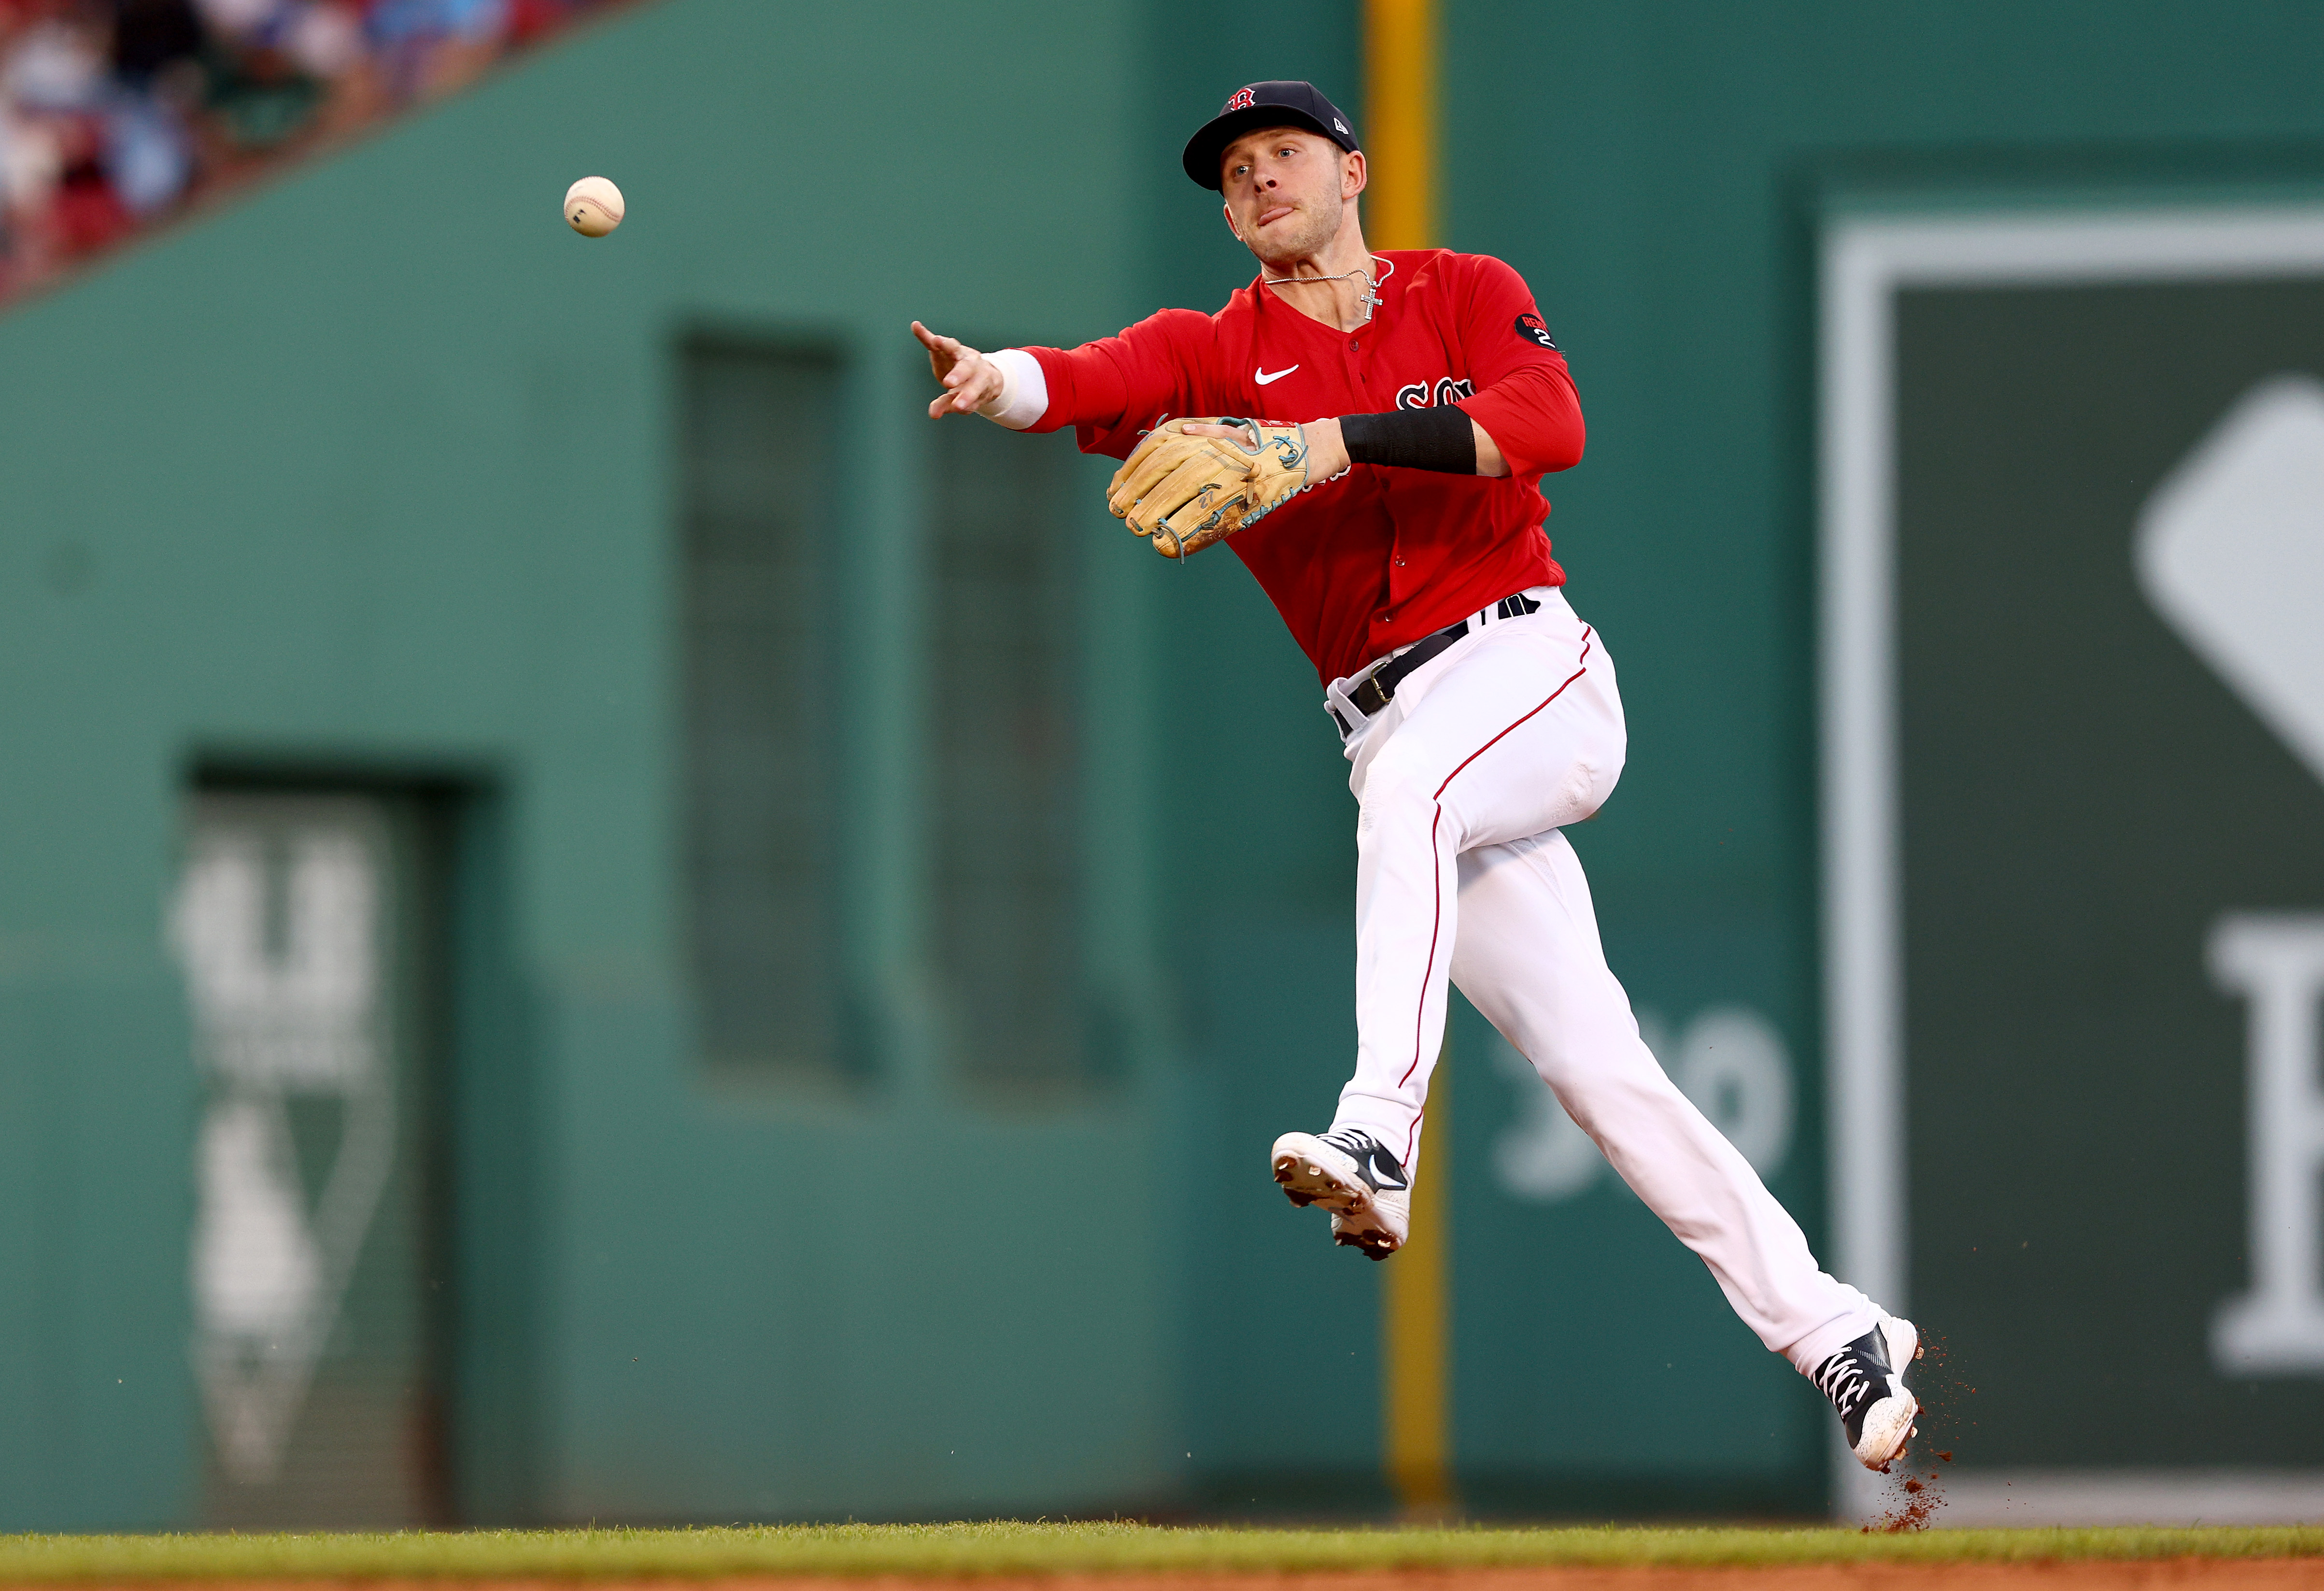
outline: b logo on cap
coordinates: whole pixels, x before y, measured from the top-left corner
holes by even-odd
[[[1252,88],[1245,87],[1233,95],[1222,107],[1221,115],[1242,108],[1250,108],[1256,104]]]

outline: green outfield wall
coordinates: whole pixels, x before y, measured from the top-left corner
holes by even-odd
[[[1250,273],[1176,151],[1227,90],[1255,77],[1310,76],[1361,117],[1352,5],[855,5],[666,0],[621,11],[447,103],[166,230],[0,322],[0,1529],[141,1528],[324,1516],[384,1485],[296,1492],[300,1456],[372,1429],[410,1485],[403,1519],[464,1522],[1380,1510],[1377,1272],[1282,1206],[1259,1170],[1276,1132],[1323,1122],[1351,1045],[1352,803],[1305,661],[1231,559],[1163,564],[1098,509],[1105,469],[1057,439],[939,441],[910,319],[990,345],[1092,338],[1165,303],[1213,304]],[[1444,9],[1444,241],[1517,264],[1572,364],[1592,433],[1585,463],[1551,486],[1556,551],[1621,668],[1633,744],[1620,794],[1575,840],[1647,1035],[1823,1243],[1831,1235],[1818,731],[1818,249],[1837,216],[2311,198],[2324,171],[2324,32],[2304,6],[1517,6],[1464,0]],[[1821,1401],[1729,1318],[1708,1276],[1585,1152],[1489,1030],[1465,1010],[1453,1025],[1456,1480],[1480,1512],[1822,1512],[1834,1496]],[[2292,1430],[2246,1456],[2210,1425],[2139,1454],[2140,1464],[2324,1467]],[[2008,1298],[1936,1266],[1925,1281],[2022,1374]],[[630,195],[622,231],[585,243],[554,218],[565,183],[596,171]],[[327,922],[372,948],[374,989],[293,976]],[[781,945],[797,1028],[705,942]],[[291,1264],[251,1260],[280,1187],[311,1195]],[[2173,1348],[2144,1357],[2139,1395],[2172,1398],[2216,1372]],[[1018,542],[977,507],[1013,479],[1040,521]],[[405,1402],[364,1404],[362,1364],[416,1364]],[[390,1077],[402,1170],[365,1179]],[[2241,1100],[2237,1029],[2210,1026],[2214,1087]],[[268,1333],[289,1299],[329,1299],[312,1341]],[[373,1231],[396,1234],[402,1284],[364,1270]],[[2291,793],[2245,819],[2261,837],[2308,818]],[[765,884],[712,911],[705,878]],[[2018,1437],[1994,1466],[2056,1461]]]
[[[1028,1099],[973,1090],[940,1050],[927,1013],[920,744],[940,662],[925,651],[930,439],[906,322],[916,313],[996,342],[1095,334],[1137,310],[1126,80],[1141,35],[1122,9],[854,8],[688,3],[641,6],[356,149],[184,226],[5,323],[10,383],[7,807],[28,837],[5,865],[9,1407],[0,1507],[9,1526],[155,1525],[205,1518],[205,1422],[189,1369],[189,1153],[197,1115],[184,994],[162,939],[188,783],[198,777],[428,792],[457,812],[449,1244],[431,1279],[454,1290],[448,1507],[456,1518],[679,1518],[1092,1509],[1183,1490],[1174,1317],[1182,1224],[1093,1193],[1164,1180],[1176,1065],[1149,918],[1151,752],[1130,717],[1089,717],[1090,970],[1125,1016],[1119,1075]],[[862,620],[833,631],[843,978],[869,1016],[861,1075],[837,1081],[713,1075],[695,1055],[681,935],[676,523],[683,347],[695,338],[825,350],[841,378],[834,599]],[[1091,699],[1140,703],[1141,564],[1092,558],[1082,615]],[[634,198],[627,228],[596,245],[558,225],[555,200],[585,170],[617,172]],[[1011,153],[968,129],[960,83],[1014,106]]]
[[[2301,7],[1953,4],[1883,7],[1656,5],[1616,7],[1454,5],[1446,43],[1450,242],[1507,257],[1525,270],[1575,371],[1591,427],[1589,458],[1556,492],[1551,531],[1578,609],[1600,625],[1621,669],[1632,751],[1618,798],[1579,834],[1614,969],[1678,1038],[1708,1010],[1752,1013],[1769,1025],[1794,1072],[1792,1143],[1768,1178],[1832,1261],[1850,1263],[1842,1212],[1828,1205],[1825,968],[1845,946],[1823,942],[1817,902],[1830,872],[1818,771],[1818,697],[1855,661],[1819,656],[1820,424],[1832,418],[1819,367],[1821,243],[1846,213],[2071,215],[2151,206],[2310,202],[2324,168],[2324,119],[2310,89],[2324,32]],[[1480,1188],[1462,1207],[1462,1448],[1476,1472],[1588,1478],[1618,1450],[1704,1488],[1766,1484],[1806,1506],[1827,1473],[1815,1401],[1732,1326],[1707,1278],[1668,1244],[1654,1245],[1636,1202],[1601,1182],[1574,1198],[1526,1208]],[[1960,1466],[2315,1467],[2324,1451],[2189,1430],[2110,1460],[2071,1442],[1979,1442],[2001,1367],[2059,1321],[2105,1310],[2085,1291],[2020,1274],[1950,1292],[1925,1272],[1932,1254],[2003,1236],[1960,1235],[1945,1189],[1989,1185],[2026,1213],[2060,1197],[2002,1170],[2069,1142],[2059,1174],[2085,1180],[2065,1225],[2098,1232],[2121,1218],[2120,1155],[2174,1189],[2186,1163],[2163,1170],[2131,1147],[2162,1128],[2119,1092],[2125,1065],[2151,1066],[2232,1119],[2243,1093],[2233,1003],[2207,990],[2214,1027],[2199,1053],[2153,1030],[2128,1051],[2085,1024],[2069,1045],[2019,981],[1912,982],[1906,1020],[1957,1005],[1980,1012],[1979,1031],[2039,1026],[2050,1041],[2013,1043],[1965,1069],[1950,1055],[1911,1062],[1908,1088],[1944,1112],[1913,1112],[1906,1191],[1916,1236],[1896,1295],[1950,1345],[1937,1386]],[[1978,760],[1997,805],[1943,836],[1954,876],[2015,873],[1993,813],[2041,788],[2101,826],[2113,808],[2150,800],[2084,760],[1966,737],[1946,755]],[[1946,532],[1922,619],[1961,652],[2034,615],[1996,605],[2024,571],[1976,553],[1965,521]],[[2009,937],[2010,957],[2051,987],[2102,966],[2103,1004],[2163,971],[2118,938],[2106,911]],[[2144,1405],[2307,1396],[2301,1383],[2199,1376],[2200,1342],[2159,1321],[2132,1328],[2140,1364],[2108,1380]],[[2046,543],[2119,453],[2080,410],[2023,485],[2039,504],[2016,532]],[[2200,1252],[2232,1268],[2246,1233],[2232,1216],[2200,1238],[2159,1226],[2112,1255],[2168,1296]],[[2092,666],[2127,640],[2028,634],[2023,667],[2063,673],[2074,718],[2105,698]],[[1936,933],[1967,953],[2023,908],[1987,893],[1984,911],[1905,921],[1908,957]],[[2076,580],[2117,587],[2129,569],[2132,517],[2116,504]],[[2210,399],[2175,399],[2181,340],[2160,336],[2130,411]],[[1948,1151],[1937,1122],[2011,1121],[2011,1152]],[[2259,310],[2232,338],[2269,343],[2295,369],[2305,331]],[[2242,848],[2301,855],[2300,823],[2284,815],[2242,830]],[[1995,1086],[1993,1069],[2076,1080],[2037,1107]],[[2151,489],[2197,431],[2149,432],[2141,490]],[[2059,384],[2095,414],[2123,375],[2092,365]],[[1978,721],[1960,675],[1927,681],[1959,726]],[[2196,983],[2200,943],[2172,952],[2172,976]],[[2202,1152],[2236,1167],[2245,1146],[2229,1132]],[[1937,422],[1904,410],[1903,446]],[[2122,881],[2143,865],[2117,848],[2107,876]],[[1906,854],[1919,783],[1906,763]],[[2020,378],[1989,365],[1993,399]],[[1904,697],[1908,736],[1926,698]],[[1463,1133],[1494,1130],[1463,1107]],[[2007,1394],[2038,1402],[2031,1374]]]

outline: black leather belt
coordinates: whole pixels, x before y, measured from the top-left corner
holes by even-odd
[[[1430,634],[1374,670],[1362,682],[1347,693],[1348,699],[1369,719],[1382,711],[1393,698],[1397,688],[1406,678],[1443,652],[1470,632],[1470,620],[1465,618]],[[1504,620],[1536,611],[1540,603],[1519,593],[1500,600],[1493,609]],[[1355,727],[1346,722],[1334,708],[1330,711],[1344,739]]]

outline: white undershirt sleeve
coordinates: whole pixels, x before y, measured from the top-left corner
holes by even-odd
[[[1048,408],[1049,399],[1045,375],[1037,357],[1020,348],[1004,348],[985,356],[1002,372],[1003,384],[1001,393],[980,407],[980,412],[1005,428],[1023,431],[1039,421]]]

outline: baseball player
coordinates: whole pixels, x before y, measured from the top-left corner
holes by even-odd
[[[1170,309],[1083,347],[978,350],[913,323],[944,390],[930,415],[980,414],[1019,431],[1074,429],[1083,449],[1122,458],[1109,506],[1165,556],[1180,559],[1228,537],[1316,667],[1357,796],[1357,1056],[1329,1130],[1277,1139],[1271,1172],[1294,1204],[1327,1210],[1334,1240],[1382,1260],[1405,1243],[1431,1068],[1439,1052],[1451,981],[1525,1055],[1627,1183],[1707,1265],[1738,1316],[1831,1398],[1858,1459],[1877,1470],[1904,1453],[1919,1410],[1902,1374],[1920,1351],[1916,1329],[1819,1269],[1800,1229],[1743,1158],[1662,1072],[1604,958],[1583,871],[1561,828],[1591,817],[1609,796],[1625,763],[1627,730],[1605,642],[1568,606],[1545,532],[1542,476],[1578,463],[1585,436],[1574,383],[1524,280],[1501,260],[1441,250],[1371,252],[1358,217],[1367,163],[1348,117],[1308,82],[1270,80],[1240,88],[1185,147],[1189,179],[1222,194],[1227,226],[1259,260],[1259,277],[1214,314]]]

